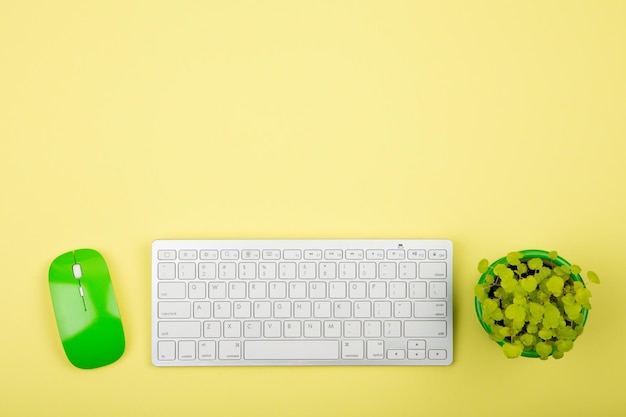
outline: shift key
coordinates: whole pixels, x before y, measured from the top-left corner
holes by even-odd
[[[158,323],[158,332],[159,338],[199,338],[201,334],[201,323],[198,321],[180,321],[174,322],[162,321]]]

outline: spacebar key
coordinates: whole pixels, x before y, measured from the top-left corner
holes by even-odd
[[[248,360],[334,360],[339,359],[339,341],[303,341],[298,340],[294,341],[244,341],[244,358]]]

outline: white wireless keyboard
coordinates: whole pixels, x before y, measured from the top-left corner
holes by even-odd
[[[453,250],[450,240],[156,240],[152,246],[152,363],[157,366],[329,365],[450,365],[453,358]]]

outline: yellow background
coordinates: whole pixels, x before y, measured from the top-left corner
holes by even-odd
[[[616,416],[626,414],[624,331],[626,281],[623,276],[626,158],[626,2],[620,1],[108,1],[0,1],[0,198],[1,268],[0,415],[122,416],[126,415],[299,416],[431,416],[471,415]],[[455,362],[449,367],[155,368],[150,363],[150,244],[156,238],[449,238],[455,243]],[[603,284],[592,288],[594,305],[584,334],[562,361],[507,360],[479,326],[471,303],[477,263],[483,256],[492,260],[513,249],[555,249],[567,259],[600,274]],[[128,350],[116,364],[92,371],[75,370],[65,358],[58,336],[47,285],[47,268],[56,255],[80,247],[98,248],[109,263],[125,326]]]

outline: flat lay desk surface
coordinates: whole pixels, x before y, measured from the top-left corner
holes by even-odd
[[[87,2],[0,1],[0,223],[2,264],[0,370],[0,415],[123,416],[127,415],[300,416],[395,416],[508,415],[618,416],[626,414],[624,331],[626,281],[621,264],[625,252],[626,108],[625,1],[550,2],[272,1]],[[157,238],[448,238],[454,245],[455,361],[450,367],[338,367],[156,368],[150,364],[150,244]],[[593,287],[593,308],[584,334],[563,360],[506,359],[478,325],[472,304],[477,262],[484,257],[494,260],[509,251],[531,248],[554,249],[568,259],[600,274],[602,285]],[[83,247],[98,249],[108,261],[125,326],[127,349],[120,361],[92,371],[77,370],[66,360],[58,337],[47,284],[47,269],[57,254]]]

